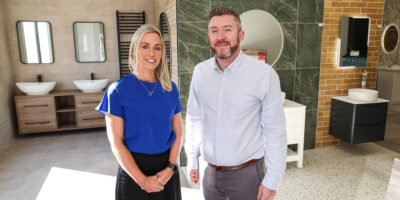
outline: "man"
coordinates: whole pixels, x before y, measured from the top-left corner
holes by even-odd
[[[244,34],[238,14],[231,8],[220,7],[212,10],[209,15],[208,34],[210,45],[215,57],[200,63],[194,69],[187,108],[186,125],[189,175],[192,183],[198,184],[199,176],[199,156],[201,155],[208,164],[204,172],[203,187],[204,196],[208,200],[230,199],[235,200],[273,199],[276,194],[276,190],[286,168],[286,160],[287,142],[285,128],[285,120],[281,96],[279,78],[274,70],[269,66],[245,55],[240,50],[240,43],[244,38]]]

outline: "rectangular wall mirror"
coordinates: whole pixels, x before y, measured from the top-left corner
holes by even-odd
[[[369,38],[369,24],[370,18],[362,18],[342,17],[340,27],[340,50],[338,55],[339,57],[339,66],[344,66],[365,67],[367,64],[368,44]]]
[[[21,63],[28,64],[34,64],[53,63],[54,59],[53,58],[52,37],[50,24],[49,22],[31,21],[17,21],[17,30],[19,46],[20,58]]]
[[[99,22],[75,22],[73,25],[74,38],[75,44],[75,56],[77,62],[105,62],[105,56],[104,33],[104,28],[103,23]]]

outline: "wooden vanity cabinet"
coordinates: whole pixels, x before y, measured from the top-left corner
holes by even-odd
[[[105,120],[104,116],[95,110],[95,107],[99,105],[103,96],[103,93],[96,93],[92,94],[80,94],[75,96],[76,107],[77,111],[78,127],[81,128],[104,127],[105,125]]]
[[[28,133],[48,131],[53,131],[57,129],[56,115],[55,110],[55,106],[53,97],[49,96],[36,96],[32,98],[25,98],[25,96],[16,96],[16,106],[18,119],[19,129],[19,133]]]
[[[105,127],[105,121],[104,116],[97,112],[95,108],[100,102],[104,94],[103,92],[93,93],[83,93],[75,90],[73,91],[55,91],[47,95],[34,96],[20,95],[15,97],[18,122],[20,134],[26,134],[30,133],[69,130],[88,128]]]

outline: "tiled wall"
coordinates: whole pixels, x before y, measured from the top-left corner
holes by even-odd
[[[15,122],[14,124],[15,117],[15,113],[13,107],[13,99],[15,91],[12,66],[10,61],[10,57],[8,43],[7,27],[6,24],[7,19],[4,10],[4,3],[0,0],[0,95],[1,93],[0,102],[0,152],[9,146],[13,140],[15,132]]]
[[[280,23],[283,30],[285,39],[283,52],[277,63],[273,66],[280,76],[282,91],[286,92],[287,99],[293,100],[307,106],[305,140],[305,148],[310,149],[315,147],[315,134],[317,111],[320,63],[322,28],[317,24],[322,23],[324,2],[323,0],[260,0],[252,1],[230,0],[201,0],[197,1],[183,0],[177,0],[178,34],[178,50],[179,76],[181,84],[180,94],[182,103],[184,107],[183,116],[185,116],[187,98],[193,70],[196,64],[211,57],[211,52],[208,45],[207,34],[208,14],[211,9],[217,6],[225,6],[232,7],[240,14],[246,11],[256,9],[265,10],[274,16]]]
[[[22,81],[36,81],[35,78],[38,74],[42,75],[43,81],[57,81],[55,89],[78,89],[73,85],[73,80],[82,79],[89,79],[91,72],[95,73],[95,79],[107,78],[114,81],[119,79],[118,43],[116,21],[116,10],[123,12],[146,12],[146,22],[150,24],[154,24],[154,8],[153,1],[141,0],[113,0],[115,1],[101,0],[96,1],[88,0],[74,0],[64,1],[42,0],[29,1],[21,0],[4,0],[4,4],[5,14],[8,18],[6,24],[8,33],[11,58],[11,64],[15,72],[15,79],[17,82]],[[24,20],[47,21],[51,23],[54,57],[54,63],[50,64],[23,64],[20,62],[16,26],[17,20]],[[101,63],[77,63],[75,59],[75,54],[73,32],[72,24],[77,21],[96,22],[101,22],[104,24],[106,55],[106,61]]]
[[[177,45],[177,35],[176,4],[176,0],[154,0],[154,16],[155,24],[158,28],[160,23],[160,21],[159,23],[161,13],[165,13],[167,17],[168,21],[169,29],[170,33],[171,49],[171,80],[178,84],[178,78]]]
[[[400,30],[400,1],[398,0],[385,0],[383,19],[382,33],[383,35],[383,31],[388,25],[393,24],[397,25]],[[396,64],[400,65],[400,44],[398,44],[397,48],[392,52],[391,53],[387,53],[383,52],[381,47],[379,61],[379,66],[393,66],[391,65]]]
[[[325,0],[324,17],[324,23],[322,37],[321,74],[320,76],[318,110],[318,116],[316,136],[316,147],[324,147],[343,143],[343,142],[329,135],[329,119],[330,113],[331,97],[347,95],[349,88],[357,88],[361,87],[361,73],[362,69],[366,69],[369,73],[367,79],[367,88],[376,89],[376,81],[378,61],[380,50],[381,25],[383,16],[384,0]],[[363,68],[354,68],[338,67],[337,58],[340,23],[340,18],[343,17],[370,17],[370,32],[367,63],[367,67]]]

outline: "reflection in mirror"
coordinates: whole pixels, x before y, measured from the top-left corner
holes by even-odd
[[[339,62],[339,66],[346,66],[365,67],[367,64],[368,44],[369,34],[369,18],[362,18],[342,17],[340,27],[340,43]]]
[[[166,52],[166,56],[168,67],[170,78],[172,73],[171,68],[171,48],[170,35],[168,22],[167,17],[165,14],[166,13],[161,13],[160,16],[160,31],[162,35],[165,44]]]
[[[75,54],[77,62],[105,62],[104,31],[103,23],[97,22],[92,23],[90,22],[74,22],[73,26],[75,45]]]
[[[19,45],[20,59],[23,64],[33,64],[52,63],[54,59],[53,58],[52,40],[50,24],[49,22],[39,22],[33,21],[29,22],[23,21],[17,21],[17,29],[18,39]]]
[[[259,10],[251,10],[241,14],[240,17],[242,24],[242,28],[245,33],[245,37],[241,44],[241,48],[247,51],[242,51],[249,55],[253,56],[262,61],[264,58],[266,63],[270,65],[274,65],[279,58],[283,49],[284,39],[283,32],[279,23],[271,14],[265,11]]]
[[[394,24],[390,24],[392,25],[387,26],[383,33],[382,40],[381,44],[383,49],[386,53],[390,53],[394,51],[398,45],[399,39],[399,31],[398,27]]]

